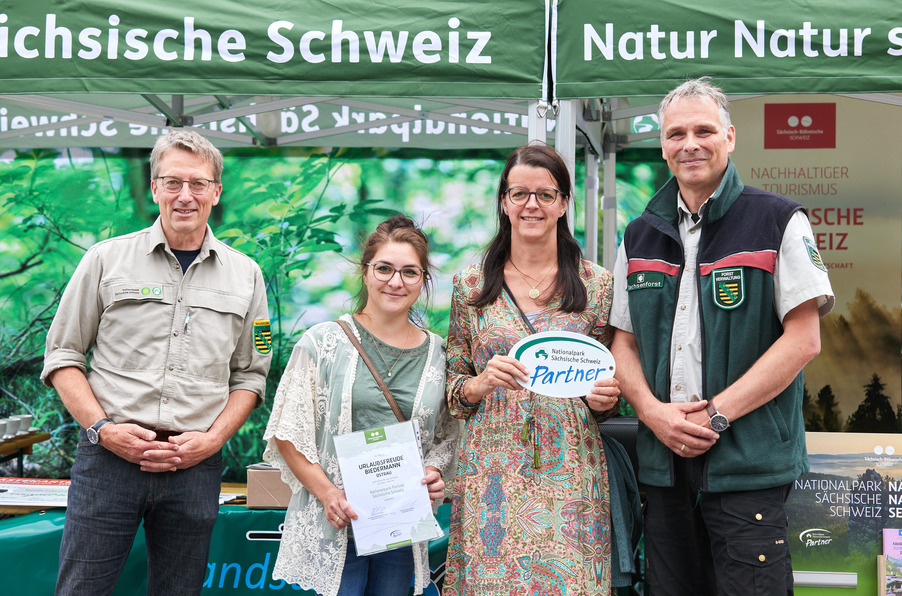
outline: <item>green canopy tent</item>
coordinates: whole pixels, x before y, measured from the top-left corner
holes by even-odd
[[[0,144],[7,146],[149,146],[162,127],[198,126],[219,145],[460,146],[511,146],[525,142],[529,132],[528,105],[547,97],[546,25],[550,4],[542,0],[511,3],[442,2],[436,5],[414,1],[366,2],[362,0],[250,3],[197,0],[187,3],[170,0],[147,4],[37,0],[14,0],[0,9]]]
[[[751,3],[732,0],[709,7],[662,0],[646,11],[625,0],[538,0],[505,3],[385,1],[239,3],[208,0],[129,5],[108,1],[13,0],[0,9],[0,147],[148,146],[166,126],[197,126],[221,146],[262,145],[402,146],[423,147],[510,147],[535,139],[552,139],[573,169],[577,144],[586,146],[587,256],[597,260],[598,157],[603,155],[605,172],[613,173],[617,149],[658,136],[655,131],[629,133],[628,121],[653,113],[655,100],[687,76],[713,75],[735,98],[766,93],[850,93],[898,105],[902,88],[902,4],[880,0],[812,5],[804,1]],[[614,175],[607,175],[603,196],[606,226],[615,223]],[[603,263],[612,265],[616,235],[613,227],[604,231]]]
[[[612,267],[616,249],[616,200],[613,175],[618,150],[641,143],[657,145],[657,101],[671,89],[688,78],[709,75],[730,94],[732,102],[764,94],[837,94],[899,106],[902,100],[902,36],[902,3],[879,0],[862,0],[857,2],[759,1],[728,0],[714,4],[688,4],[674,0],[658,0],[644,11],[628,0],[557,0],[552,7],[551,24],[552,103],[580,133],[580,142],[587,146],[587,181],[597,181],[598,155],[604,158],[603,206],[605,213],[603,265]],[[590,228],[598,219],[587,212],[587,238],[597,237]],[[596,258],[598,248],[589,245],[586,253]],[[562,121],[557,124],[558,137],[566,132]],[[629,124],[639,118],[645,125],[634,128]]]

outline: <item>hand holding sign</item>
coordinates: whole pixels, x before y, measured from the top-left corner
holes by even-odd
[[[563,331],[548,331],[528,336],[517,343],[510,352],[510,356],[518,360],[529,369],[527,381],[518,380],[522,386],[538,394],[560,398],[572,398],[588,395],[595,387],[596,381],[612,377],[615,371],[614,360],[609,350],[599,342],[584,335]]]

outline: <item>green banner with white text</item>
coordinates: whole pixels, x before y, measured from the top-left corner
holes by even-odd
[[[305,95],[539,98],[544,67],[546,10],[544,0],[522,0],[500,3],[490,2],[395,0],[321,0],[249,2],[206,0],[123,3],[117,0],[10,0],[0,5],[0,88],[4,94],[32,93],[279,94]]]
[[[728,93],[846,93],[902,90],[902,2],[887,0],[826,1],[814,2],[795,0],[725,0],[714,3],[687,3],[675,0],[658,0],[638,11],[634,0],[557,0],[556,96],[562,99],[611,96],[662,95],[687,78],[711,74]]]

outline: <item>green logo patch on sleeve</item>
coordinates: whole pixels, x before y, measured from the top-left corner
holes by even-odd
[[[827,269],[823,262],[818,250],[815,242],[810,237],[802,237],[810,260],[816,267],[826,272]]]
[[[272,342],[270,320],[255,320],[253,328],[254,336],[254,344],[257,351],[262,354],[270,354],[272,347]]]

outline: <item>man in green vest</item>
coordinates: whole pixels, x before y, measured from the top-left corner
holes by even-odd
[[[627,227],[614,269],[615,293],[610,322],[617,328],[612,347],[622,392],[641,420],[637,442],[640,481],[646,486],[645,526],[647,577],[652,595],[710,595],[789,594],[794,590],[784,505],[793,481],[808,470],[802,409],[802,368],[820,351],[819,318],[831,310],[835,299],[803,207],[787,198],[743,185],[730,158],[736,139],[725,94],[704,78],[684,83],[666,95],[659,108],[662,154],[674,176],[651,199],[644,213]]]

